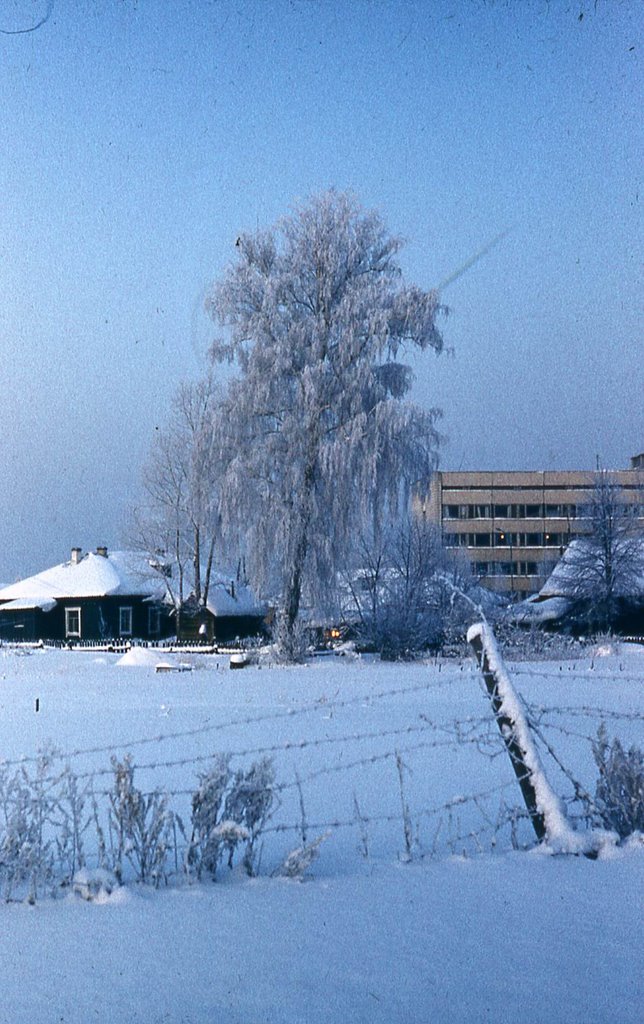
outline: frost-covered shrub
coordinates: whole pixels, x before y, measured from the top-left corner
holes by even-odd
[[[77,872],[85,867],[86,861],[84,846],[84,838],[93,818],[84,810],[90,793],[89,787],[80,786],[77,778],[68,764],[61,778],[57,807],[59,826],[56,836],[56,848],[57,860],[65,882],[72,880]]]
[[[40,888],[51,883],[54,876],[54,853],[53,830],[57,823],[58,798],[57,789],[61,776],[51,776],[55,753],[52,749],[39,753],[32,775],[27,766],[23,766],[13,775],[2,773],[0,778],[0,875],[5,899],[10,899],[18,886],[26,885],[28,901],[34,901]]]
[[[470,582],[452,554],[443,549],[440,537],[428,523],[411,517],[377,538],[364,537],[358,546],[354,567],[343,574],[340,581],[341,601],[354,625],[353,629],[359,646],[378,653],[386,660],[400,660],[418,657],[441,645],[448,627],[458,625],[462,632],[464,617],[463,602],[472,604],[466,593]]]
[[[635,832],[644,832],[644,756],[639,748],[632,746],[627,752],[616,737],[610,744],[608,741],[605,725],[599,727],[597,739],[593,744],[593,753],[599,772],[595,796],[595,802],[604,828],[617,832],[622,840]]]
[[[297,847],[288,854],[280,867],[274,874],[300,881],[303,881],[307,871],[318,856],[321,843],[331,834],[327,832],[319,836],[315,840]]]
[[[289,664],[299,664],[304,661],[310,646],[310,637],[303,623],[299,619],[290,626],[284,614],[279,614],[276,620],[272,638],[274,647],[274,656],[278,663]]]
[[[110,872],[100,868],[91,871],[84,868],[76,873],[72,880],[72,890],[74,894],[87,901],[102,900],[109,896],[117,885],[115,876]]]
[[[199,786],[192,799],[191,832],[186,859],[186,870],[189,875],[193,869],[199,879],[205,872],[215,879],[218,868],[226,855],[228,866],[232,867],[235,852],[240,845],[245,844],[243,863],[249,874],[254,873],[255,846],[258,837],[267,820],[274,801],[274,772],[271,760],[267,757],[255,763],[246,771],[240,770],[233,775],[230,770],[228,756],[219,755],[214,760],[213,767],[199,778]]]
[[[173,818],[167,807],[167,797],[157,792],[144,794],[134,786],[134,771],[130,756],[126,755],[120,763],[116,757],[112,757],[112,766],[114,774],[114,788],[109,797],[110,807],[109,821],[114,847],[114,873],[118,882],[122,882],[124,857],[129,862],[138,881],[159,883],[164,874],[166,859],[170,847]]]
[[[245,828],[248,833],[243,861],[246,870],[250,876],[255,873],[256,842],[270,815],[275,799],[274,785],[275,781],[274,767],[270,758],[266,757],[251,765],[248,771],[239,770],[235,775],[225,801],[224,815],[226,820],[235,822]],[[228,862],[232,864],[232,850]]]
[[[377,618],[366,622],[361,634],[368,644],[381,654],[381,659],[391,661],[412,660],[438,644],[442,636],[442,622],[435,610],[418,602],[411,602],[401,588],[400,592],[391,590],[380,606]]]
[[[214,879],[222,856],[223,842],[221,834],[218,830],[225,795],[231,776],[228,757],[221,755],[215,757],[212,768],[199,776],[199,786],[192,798],[192,808],[191,819],[192,829],[186,856],[186,870],[189,875],[193,869],[200,880],[204,871]]]

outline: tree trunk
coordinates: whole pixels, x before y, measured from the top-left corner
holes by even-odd
[[[292,552],[292,558],[289,572],[285,587],[283,606],[283,624],[285,628],[287,643],[293,638],[295,627],[299,614],[301,601],[304,567],[308,551],[308,533],[311,516],[311,499],[314,483],[315,469],[312,461],[305,467],[303,483],[303,495],[301,504],[300,521],[296,528],[297,536]]]
[[[176,602],[176,630],[177,638],[181,639],[182,621],[182,610],[184,599],[184,567],[181,555],[181,546],[180,531],[177,530],[175,536],[175,555],[178,572],[178,598]]]
[[[204,606],[207,604],[209,593],[214,557],[215,538],[214,533],[210,540],[204,585],[203,600]]]
[[[284,603],[284,616],[289,634],[292,634],[299,612],[302,589],[302,571],[307,549],[307,537],[303,530],[297,544],[293,562],[286,587]]]
[[[202,595],[201,584],[201,545],[200,530],[199,526],[194,526],[194,549],[193,554],[194,576],[194,593],[197,603],[201,604]]]

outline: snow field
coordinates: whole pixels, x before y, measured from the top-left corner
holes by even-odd
[[[0,751],[7,760],[31,755],[47,741],[68,752],[106,746],[120,755],[131,749],[136,768],[136,785],[188,792],[211,753],[294,744],[275,753],[277,781],[288,785],[271,825],[300,823],[301,813],[295,774],[300,778],[311,839],[315,824],[355,818],[354,793],[364,817],[391,815],[391,820],[367,824],[368,859],[360,855],[361,834],[356,824],[331,831],[305,885],[268,876],[300,838],[298,831],[266,835],[259,878],[249,880],[238,870],[221,872],[221,884],[184,885],[158,891],[131,884],[92,904],[75,897],[0,906],[0,1024],[84,1024],[88,1021],[200,1024],[215,1020],[227,1022],[452,1021],[598,1022],[640,1020],[639,957],[643,852],[633,844],[600,861],[542,856],[541,852],[491,854],[492,827],[480,836],[484,854],[470,858],[477,844],[450,843],[446,811],[434,858],[418,859],[430,850],[441,814],[421,818],[424,809],[505,784],[508,803],[520,803],[506,755],[486,756],[495,731],[477,723],[489,714],[474,664],[391,666],[366,660],[324,659],[302,668],[250,668],[230,673],[224,660],[196,658],[193,672],[156,674],[153,667],[119,667],[117,656],[50,650],[21,655],[0,648]],[[642,655],[635,649],[589,662],[513,666],[513,683],[530,704],[576,708],[574,715],[548,712],[542,721],[558,726],[547,734],[563,760],[591,790],[595,775],[587,740],[599,722],[578,711],[599,706],[621,716],[607,722],[609,734],[641,745]],[[402,750],[404,795],[420,845],[406,864],[399,778],[393,752]],[[478,806],[454,807],[453,834],[484,824]],[[454,743],[453,723],[474,719],[485,744]],[[69,758],[76,771],[109,768],[108,750]],[[565,781],[544,758],[549,780],[564,795]],[[381,735],[426,725],[423,715],[439,727],[416,733]],[[248,752],[233,760],[233,768],[258,756]],[[129,741],[161,736],[163,741],[137,745]],[[372,738],[325,741],[368,733]]]

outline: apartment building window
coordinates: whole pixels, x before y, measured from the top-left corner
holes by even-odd
[[[542,537],[541,533],[527,533],[526,536],[526,543],[525,541],[527,547],[538,547],[542,546]]]
[[[556,532],[552,533],[545,533],[543,538],[544,546],[559,547],[564,543],[563,534]]]
[[[463,546],[467,546],[468,542],[468,535],[463,533],[459,534],[455,533],[444,533],[443,538],[445,547],[453,548]]]
[[[524,576],[535,576],[539,575],[538,568],[538,563],[530,561],[518,561],[517,566],[518,570],[517,575]]]
[[[517,576],[517,563],[513,561],[511,562],[503,562],[495,563],[495,570],[494,575],[504,577]]]
[[[486,577],[489,573],[489,562],[479,562],[474,564],[474,570],[477,577]]]
[[[496,504],[493,506],[494,510],[494,514],[495,518],[512,518],[512,506],[505,504]]]
[[[486,533],[482,533],[480,534],[474,534],[470,535],[472,546],[477,547],[492,547],[492,538],[490,534]]]
[[[475,504],[468,506],[468,518],[473,519],[487,519],[491,518],[491,506],[484,504]]]
[[[525,507],[525,518],[542,518],[542,506],[538,504],[527,504]]]
[[[517,534],[515,533],[503,531],[498,531],[495,536],[495,542],[496,546],[505,547],[511,547],[517,543]]]
[[[545,504],[545,517],[551,519],[559,518],[562,519],[572,519],[576,517],[577,508],[575,504]]]

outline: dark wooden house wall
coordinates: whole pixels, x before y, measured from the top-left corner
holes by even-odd
[[[229,643],[239,639],[251,637],[262,637],[267,635],[266,622],[264,616],[214,616],[209,612],[192,615],[184,612],[181,617],[181,639],[185,641],[207,641],[211,643]],[[205,624],[205,633],[199,628]]]
[[[107,640],[120,638],[120,608],[126,607],[132,608],[132,639],[153,640],[170,636],[174,629],[174,622],[165,606],[156,606],[161,609],[159,633],[149,633],[149,610],[151,603],[140,597],[117,596],[117,597],[62,599],[58,601],[56,607],[47,613],[39,609],[14,611],[0,609],[0,638],[7,641],[68,640]],[[65,612],[66,608],[81,608],[81,637],[66,637]]]

